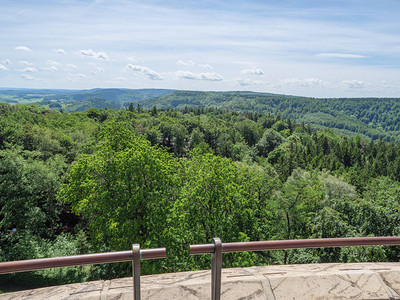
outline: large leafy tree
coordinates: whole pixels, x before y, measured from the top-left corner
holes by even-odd
[[[63,208],[62,202],[56,200],[56,194],[61,184],[59,175],[63,173],[64,164],[63,157],[59,156],[50,159],[45,162],[35,159],[39,153],[14,149],[0,150],[0,240],[3,240],[4,234],[8,231],[14,230],[18,233],[24,231],[28,231],[35,235],[46,237],[51,236],[52,232],[59,227],[59,218]]]
[[[115,250],[128,249],[132,243],[139,243],[144,247],[164,246],[164,240],[168,210],[174,198],[176,184],[175,179],[175,174],[177,170],[177,161],[169,154],[162,150],[151,146],[148,141],[138,136],[126,125],[119,123],[111,122],[104,127],[100,134],[102,140],[98,151],[95,155],[82,157],[76,164],[72,166],[68,178],[68,184],[64,185],[60,194],[66,201],[70,202],[74,212],[83,216],[87,221],[92,240],[99,246],[104,245]]]
[[[281,134],[276,131],[272,129],[267,129],[264,133],[262,137],[258,142],[256,145],[258,151],[258,155],[267,157],[270,152],[272,151],[285,141],[285,139]]]
[[[272,166],[267,163],[263,166],[255,164],[253,165],[249,165],[239,162],[241,163],[237,163],[238,171],[238,176],[236,180],[241,186],[242,191],[246,200],[241,207],[238,220],[240,223],[241,230],[249,236],[251,240],[266,240],[271,239],[274,234],[272,225],[274,214],[278,207],[277,202],[272,199],[274,191],[280,189],[281,184],[275,171]]]
[[[197,242],[210,242],[212,238],[218,236],[222,238],[226,241],[235,239],[238,235],[239,229],[236,217],[243,204],[244,198],[241,188],[236,182],[237,172],[237,168],[230,160],[216,156],[211,153],[202,153],[196,149],[191,153],[191,160],[186,161],[183,168],[184,184],[181,190],[180,199],[176,204],[176,209],[181,219],[182,227],[186,231],[186,235],[192,243]]]

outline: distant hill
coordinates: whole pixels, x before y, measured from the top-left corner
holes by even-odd
[[[140,89],[136,90],[126,89],[121,89],[112,88],[108,89],[100,89],[84,90],[73,93],[65,94],[52,95],[46,96],[44,100],[53,100],[62,99],[66,97],[73,100],[78,101],[95,98],[100,98],[109,101],[115,102],[121,105],[125,103],[135,102],[141,100],[156,97],[163,96],[173,92],[173,90],[159,89]]]
[[[280,116],[285,119],[291,119],[318,127],[330,127],[341,133],[352,135],[356,134],[374,139],[382,138],[388,140],[400,141],[400,98],[336,98],[328,99],[280,95],[264,93],[242,92],[207,92],[185,91],[175,91],[175,92],[156,98],[147,99],[139,102],[143,108],[150,108],[154,106],[161,108],[208,107],[224,108],[230,110],[260,112]]]
[[[357,135],[374,139],[382,139],[400,142],[400,98],[334,98],[328,99],[282,95],[267,93],[243,92],[238,91],[220,92],[178,91],[166,89],[119,89],[115,88],[105,89],[77,90],[33,89],[10,89],[0,88],[0,102],[6,102],[12,104],[33,104],[66,111],[82,111],[92,107],[100,108],[123,109],[133,102],[137,102],[144,108],[150,109],[154,106],[164,109],[175,108],[182,109],[186,107],[191,108],[203,107],[208,108],[212,107],[245,112],[259,112],[293,120],[299,123],[304,123],[316,127],[330,127],[341,133],[348,135]]]
[[[99,104],[99,100],[114,102],[113,109],[123,108],[130,103],[145,99],[163,96],[173,92],[175,90],[161,89],[120,89],[116,88],[104,89],[78,90],[36,89],[14,89],[0,88],[0,102],[7,102],[11,104],[35,104],[44,106],[48,106],[50,101],[58,103],[65,110],[72,111],[75,106],[81,107],[75,102],[85,101],[86,104],[90,102]],[[97,99],[97,101],[93,102],[93,99]]]
[[[103,109],[107,108],[108,109],[112,109],[116,110],[120,109],[120,105],[115,102],[109,101],[99,98],[89,98],[78,101],[74,101],[63,106],[55,101],[51,101],[45,100],[39,103],[43,106],[50,108],[59,110],[61,109],[66,112],[82,112],[87,110],[91,108]]]

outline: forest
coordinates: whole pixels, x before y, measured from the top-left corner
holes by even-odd
[[[283,119],[291,119],[299,123],[309,124],[318,128],[333,128],[336,132],[348,135],[358,135],[367,138],[399,141],[400,127],[400,98],[316,98],[249,92],[210,92],[188,91],[176,91],[156,98],[144,99],[139,101],[142,106],[149,109],[155,105],[159,108],[165,108],[204,107],[214,107],[237,111],[245,111],[260,112],[266,114],[280,115]]]
[[[373,109],[373,100],[365,100],[365,110],[354,109],[362,102],[344,102],[340,99],[330,101],[340,118],[340,108],[359,113],[354,124],[381,124],[376,136],[371,136],[374,126],[359,134],[346,135],[329,128],[314,128],[310,115],[306,114],[302,122],[294,121],[290,112],[295,109],[295,101],[285,97],[275,106],[286,107],[285,113],[278,114],[272,110],[249,106],[252,111],[240,111],[240,94],[237,101],[219,107],[193,104],[189,101],[167,107],[135,102],[120,110],[91,108],[77,112],[64,112],[34,105],[0,103],[0,261],[7,261],[130,249],[132,243],[140,243],[142,248],[167,247],[167,259],[142,262],[142,274],[173,272],[188,270],[209,269],[209,256],[188,256],[189,244],[209,243],[213,237],[219,237],[223,242],[315,238],[371,236],[391,236],[400,234],[400,148],[395,134],[400,123],[390,115]],[[399,261],[400,248],[393,246],[367,246],[224,254],[224,267],[303,263],[377,261]],[[131,276],[129,263],[112,264],[52,269],[5,275],[0,275],[0,291],[82,281]],[[298,109],[322,114],[326,113],[316,100],[312,105],[306,101]],[[391,106],[397,107],[398,100],[387,99]],[[330,127],[329,119],[321,117]]]
[[[83,111],[94,107],[100,109],[125,109],[132,105],[140,104],[144,108],[150,110],[155,106],[159,109],[212,108],[219,108],[239,112],[256,112],[268,115],[280,116],[284,119],[290,119],[300,124],[304,123],[315,128],[331,128],[337,133],[352,136],[358,135],[363,138],[368,139],[392,141],[400,142],[400,98],[313,98],[266,93],[246,92],[236,91],[232,92],[179,91],[163,89],[114,89],[68,90],[38,90],[20,89],[14,90],[0,89],[0,101],[12,104],[35,104],[39,106],[69,112]]]

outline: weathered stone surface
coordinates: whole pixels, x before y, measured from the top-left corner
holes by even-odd
[[[325,264],[269,266],[245,268],[224,269],[222,275],[222,282],[221,299],[255,299],[271,299],[276,300],[285,299],[293,299],[297,300],[308,299],[400,299],[400,263],[352,263],[350,264]],[[11,299],[67,299],[102,300],[109,299],[132,300],[132,278],[123,278],[109,281],[99,281],[22,291],[0,295],[0,300]],[[181,299],[195,300],[202,299],[210,299],[210,270],[206,271],[188,272],[154,275],[141,277],[141,289],[142,299],[154,300]]]
[[[18,292],[3,294],[0,295],[0,299],[42,299],[48,300],[71,299],[84,299],[82,298],[89,300],[96,299],[100,299],[102,288],[103,290],[104,281],[95,281],[91,282],[87,282],[78,284],[73,284],[58,286],[43,288],[22,291]]]

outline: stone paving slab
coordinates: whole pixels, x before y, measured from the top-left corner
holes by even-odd
[[[39,299],[43,300],[76,299],[83,299],[82,296],[84,296],[84,299],[101,299],[101,294],[105,281],[101,280],[102,281],[95,281],[82,283],[57,286],[35,289],[3,294],[0,294],[0,300],[7,299]]]
[[[254,300],[265,299],[279,300],[332,299],[400,299],[400,263],[354,263],[338,264],[312,264],[223,269],[222,280],[221,299]],[[106,281],[98,281],[43,288],[10,293],[0,295],[0,300],[17,299],[42,299],[51,300],[55,299],[112,300],[132,300],[132,278],[123,278]],[[210,270],[206,271],[187,272],[141,276],[141,289],[142,299],[151,300],[186,299],[191,300],[210,299],[211,278]]]

